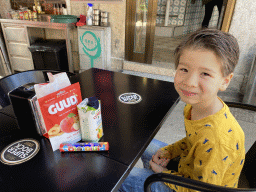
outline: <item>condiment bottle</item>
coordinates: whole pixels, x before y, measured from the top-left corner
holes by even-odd
[[[34,3],[33,10],[34,11],[36,11],[36,5]]]
[[[25,20],[29,20],[29,16],[28,9],[24,7],[23,10],[24,21]]]
[[[33,16],[33,20],[36,21],[37,21],[37,11],[35,10],[34,9],[32,14]]]
[[[33,20],[33,16],[32,11],[28,9],[29,20]]]
[[[19,10],[19,19],[22,20],[24,19],[24,14],[23,10]]]
[[[86,25],[92,25],[93,10],[92,6],[93,8],[93,4],[89,3],[88,2],[88,6],[86,20]]]
[[[66,4],[63,4],[62,7],[63,11],[63,15],[67,15],[67,11]]]

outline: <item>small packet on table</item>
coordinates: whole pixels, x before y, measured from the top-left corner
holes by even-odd
[[[95,97],[85,98],[79,105],[78,103],[77,107],[80,121],[80,125],[81,135],[82,141],[93,142],[98,142],[103,135],[102,121],[101,112],[101,101],[99,100]]]
[[[71,85],[70,82],[67,82],[68,77],[66,77],[62,74],[57,74],[57,76],[49,74],[50,83],[46,84],[40,84],[35,87],[36,92],[40,109],[43,119],[47,133],[43,135],[50,140],[52,147],[53,151],[59,149],[60,144],[64,142],[68,142],[72,143],[80,141],[81,139],[80,127],[77,106],[82,100],[80,85],[77,83]],[[53,90],[52,94],[49,90]]]

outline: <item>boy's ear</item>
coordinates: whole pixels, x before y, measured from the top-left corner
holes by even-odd
[[[223,81],[219,89],[221,91],[225,91],[229,85],[232,78],[233,78],[234,74],[232,73],[230,73],[230,74],[223,78]]]

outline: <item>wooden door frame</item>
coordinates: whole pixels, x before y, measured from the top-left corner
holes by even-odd
[[[132,50],[134,50],[134,44],[135,24],[136,2],[135,0],[127,0],[126,3],[126,13],[125,34],[125,59],[129,61],[132,61],[141,63],[152,64],[153,50],[155,31],[156,20],[157,6],[157,0],[148,0],[148,9],[147,18],[146,33],[145,52],[143,53],[136,53]]]
[[[224,17],[222,22],[221,31],[228,32],[230,27],[231,22],[233,15],[236,2],[236,0],[227,0],[227,4],[225,10]]]

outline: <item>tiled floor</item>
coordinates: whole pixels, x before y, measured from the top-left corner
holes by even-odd
[[[170,37],[156,36],[154,38],[154,49],[160,49],[158,48],[163,49],[161,48],[165,49],[168,49],[174,51],[176,47],[180,44],[181,40],[186,36],[183,35],[181,36]]]
[[[167,118],[165,122],[160,129],[155,138],[168,144],[172,144],[172,143],[181,139],[185,136],[185,131],[183,115],[183,109],[186,103],[180,101],[177,105],[173,111]],[[255,140],[256,130],[256,112],[253,112],[234,108],[230,108],[231,112],[236,118],[240,125],[243,129],[245,134],[245,148],[247,152]],[[155,79],[158,79],[164,81],[168,81],[173,82],[174,78],[169,76],[155,75],[153,74],[137,72],[124,70],[123,73],[144,77]],[[240,102],[241,98],[231,92],[224,92],[218,96],[225,101],[229,101]],[[142,168],[143,167],[141,159],[136,163],[136,167]]]
[[[173,66],[174,68],[174,51],[176,48],[180,43],[184,37],[184,36],[171,37],[167,37],[155,36],[154,41],[153,61],[153,64],[155,61],[162,62],[167,62]]]

